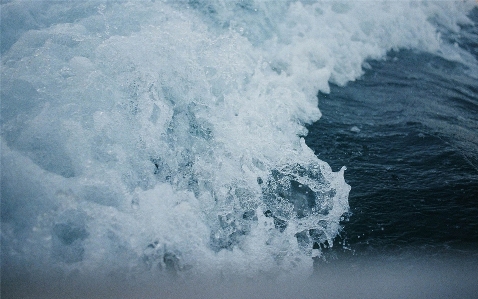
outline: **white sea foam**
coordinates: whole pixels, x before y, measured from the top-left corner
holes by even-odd
[[[344,181],[344,169],[335,173],[309,149],[302,138],[308,133],[304,126],[320,119],[317,91],[329,92],[329,81],[340,85],[360,77],[365,59],[382,59],[390,49],[408,48],[431,52],[459,61],[466,60],[459,48],[442,41],[439,30],[458,30],[458,25],[467,23],[466,13],[475,2],[325,2],[201,1],[181,2],[145,1],[91,2],[12,1],[2,4],[2,263],[22,271],[26,264],[49,271],[53,269],[105,272],[171,271],[181,273],[252,273],[311,269],[313,244],[331,243],[341,229],[340,217],[349,210],[347,198],[350,188]]]

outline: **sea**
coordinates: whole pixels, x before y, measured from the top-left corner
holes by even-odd
[[[478,2],[471,0],[444,1],[184,0],[85,0],[1,0],[0,52],[1,56],[1,298],[477,298],[478,290]]]

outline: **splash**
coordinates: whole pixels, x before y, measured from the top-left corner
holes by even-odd
[[[343,2],[247,2],[195,1],[174,3],[162,2],[33,2],[11,1],[2,5],[2,263],[23,272],[28,263],[40,271],[118,272],[231,273],[253,274],[276,271],[306,271],[312,267],[312,256],[320,255],[320,244],[331,244],[341,229],[341,216],[349,210],[347,198],[351,187],[344,182],[344,169],[334,172],[309,149],[302,138],[308,133],[304,126],[320,119],[316,92],[329,92],[329,82],[342,84],[360,77],[365,59],[380,59],[390,50],[404,47],[439,53],[452,59],[466,60],[459,50],[452,50],[441,38],[436,27],[451,27],[467,22],[466,13],[471,4],[387,2],[350,4]]]

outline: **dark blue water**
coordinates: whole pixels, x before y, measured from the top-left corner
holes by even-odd
[[[337,170],[344,165],[348,167],[344,178],[352,187],[349,199],[352,212],[337,243],[345,243],[345,251],[357,255],[372,255],[386,253],[413,252],[420,255],[464,253],[478,255],[478,82],[475,74],[462,64],[448,61],[434,55],[403,50],[389,53],[385,61],[369,61],[370,67],[360,79],[343,87],[332,86],[330,94],[319,94],[319,106],[323,114],[320,121],[309,127],[310,131],[306,141],[320,158],[329,162],[333,169]],[[478,14],[476,8],[472,13],[476,25],[464,28],[460,37],[453,37],[476,58],[477,54],[478,31],[476,24]]]

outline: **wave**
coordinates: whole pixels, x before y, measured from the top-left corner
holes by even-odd
[[[331,246],[342,227],[341,222],[349,211],[348,198],[350,187],[344,180],[344,167],[336,173],[305,144],[306,125],[320,119],[317,92],[329,93],[329,83],[343,85],[360,77],[368,59],[383,59],[388,51],[403,48],[429,52],[464,64],[475,59],[445,38],[471,22],[466,15],[477,4],[473,1],[453,2],[335,2],[191,1],[187,2],[145,1],[137,2],[9,1],[2,4],[2,211],[2,264],[23,271],[28,263],[37,269],[109,273],[113,271],[195,273],[244,273],[308,271],[324,246]]]

